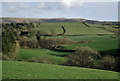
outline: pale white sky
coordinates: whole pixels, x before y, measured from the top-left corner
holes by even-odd
[[[84,0],[69,0],[66,2],[65,0],[61,0],[64,2],[58,2],[58,0],[54,1],[56,0],[50,0],[54,2],[48,2],[48,0],[44,1],[44,2],[40,0],[38,1],[40,2],[35,2],[37,0],[34,0],[34,2],[29,2],[28,2],[25,0],[23,0],[27,2],[21,2],[18,1],[20,0],[17,0],[18,2],[4,2],[0,6],[2,6],[2,16],[5,17],[18,17],[35,18],[82,18],[95,20],[108,21],[117,21],[118,19],[118,3],[117,1],[119,0],[115,0],[113,1],[115,2],[111,2],[114,0],[110,0],[109,1],[108,3],[108,0],[103,0],[107,2],[102,2],[103,1],[101,0],[101,2],[91,2],[90,1],[88,2]],[[15,1],[13,0],[8,0],[10,1]],[[6,1],[7,1],[7,0],[3,0]],[[29,0],[31,1],[33,0],[31,0]]]

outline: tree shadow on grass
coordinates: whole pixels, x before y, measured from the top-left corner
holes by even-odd
[[[102,57],[103,56],[108,55],[108,54],[114,56],[115,57],[120,56],[120,49],[111,49],[111,50],[99,51]]]
[[[53,51],[53,52],[59,52],[55,54],[50,54],[50,53],[48,53],[49,55],[54,55],[54,56],[64,57],[66,56],[73,53],[73,52],[70,51],[66,51],[66,50],[51,49],[51,51]],[[67,53],[67,54],[61,54],[61,53]],[[60,53],[60,54],[59,54]]]
[[[60,55],[56,54],[48,54],[50,55],[59,56],[60,57],[64,57],[68,55],[69,54],[64,54]]]

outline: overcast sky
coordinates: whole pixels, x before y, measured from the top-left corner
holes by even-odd
[[[116,2],[3,2],[2,5],[2,16],[5,17],[17,17],[34,18],[81,18],[93,20],[108,21],[117,21],[118,19],[118,3]]]

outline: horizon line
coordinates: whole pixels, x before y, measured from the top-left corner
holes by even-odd
[[[29,18],[38,19],[77,19],[90,20],[96,21],[107,22],[107,21],[110,22],[118,22],[120,20],[103,20],[91,19],[84,18],[74,17],[0,17],[1,18],[24,18],[28,19],[26,18],[31,19]]]

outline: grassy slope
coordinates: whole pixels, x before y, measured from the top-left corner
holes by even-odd
[[[40,29],[44,30],[50,34],[50,30],[53,29],[57,29],[55,30],[59,33],[63,33],[61,32],[63,31],[61,27],[62,27],[63,24],[66,30],[66,34],[68,35],[72,35],[87,34],[114,34],[111,32],[109,32],[103,29],[99,28],[96,27],[100,27],[98,25],[88,24],[92,27],[86,27],[84,24],[76,22],[51,22],[49,23],[42,23],[40,27],[41,28],[36,28],[36,30],[40,30]]]
[[[114,51],[112,52],[116,53],[116,51],[115,50],[118,49],[118,39],[112,39],[112,37],[111,36],[113,35],[102,36],[92,35],[88,35],[84,36],[65,36],[51,37],[47,37],[50,38],[67,38],[75,41],[86,40],[95,40],[93,42],[85,43],[76,44],[66,45],[62,45],[61,49],[73,49],[71,50],[76,49],[79,47],[84,46],[88,46],[94,49],[94,50],[101,51],[105,51],[114,50]]]
[[[86,40],[98,40],[96,41],[103,40],[111,40],[113,39],[109,36],[114,36],[112,35],[101,36],[95,35],[85,35],[81,36],[61,36],[49,37],[46,38],[67,38],[75,41]]]
[[[7,78],[14,79],[117,79],[118,77],[118,72],[109,71],[101,70],[93,69],[83,68],[73,67],[63,66],[55,65],[45,64],[33,63],[25,62],[9,61],[3,61],[3,67],[2,72],[3,70],[2,75],[3,79]]]
[[[26,60],[30,59],[34,57],[36,58],[41,57],[46,57],[47,59],[51,59],[59,64],[60,64],[65,61],[66,61],[66,58],[62,57],[62,55],[66,55],[70,53],[60,52],[58,52],[50,50],[38,49],[20,49],[19,51],[19,55],[17,59]]]
[[[68,38],[75,41],[86,40],[95,40],[92,42],[86,43],[76,44],[72,45],[74,44],[70,45],[62,45],[64,48],[69,49],[75,49],[81,46],[88,46],[98,51],[103,51],[107,50],[118,49],[118,39],[112,39],[111,36],[107,35],[109,36],[102,36],[92,35],[88,35],[86,36],[74,36],[68,37],[70,36],[65,36],[61,37],[63,36],[59,37],[51,37],[54,38]],[[51,38],[50,36],[49,38]]]
[[[83,46],[89,46],[94,49],[98,51],[107,50],[114,49],[118,49],[118,45],[117,47],[118,43],[117,40],[100,40],[102,41],[97,41],[89,43],[77,44],[77,46],[80,46],[78,47]],[[75,45],[67,45],[69,46],[73,49],[76,45],[74,44]],[[73,46],[73,47],[72,48],[72,46]]]
[[[71,50],[76,49],[79,47],[84,46],[88,46],[94,49],[94,50],[101,51],[107,51],[107,53],[111,53],[114,54],[112,53],[117,54],[118,44],[118,40],[104,40],[102,41],[98,41],[90,43],[77,44],[76,46],[76,44],[72,45],[63,45],[62,48],[67,49],[73,49]]]
[[[108,51],[108,53],[114,53],[114,55],[117,51],[115,50],[118,49],[118,39],[113,39],[109,36],[102,36],[92,35],[88,36],[89,35],[85,36],[67,36],[51,37],[47,37],[50,38],[65,38],[63,37],[67,38],[71,38],[69,39],[77,41],[84,40],[96,40],[93,42],[88,43],[76,44],[66,45],[62,45],[61,49],[75,49],[81,46],[88,46],[94,49],[94,50],[101,51]],[[58,63],[56,64],[60,64],[65,61],[66,61],[66,58],[62,56],[64,56],[72,53],[61,52],[49,50],[41,49],[20,49],[19,53],[19,57],[16,59],[26,60],[30,59],[34,57],[36,58],[41,57],[45,57],[51,59],[56,62]]]

